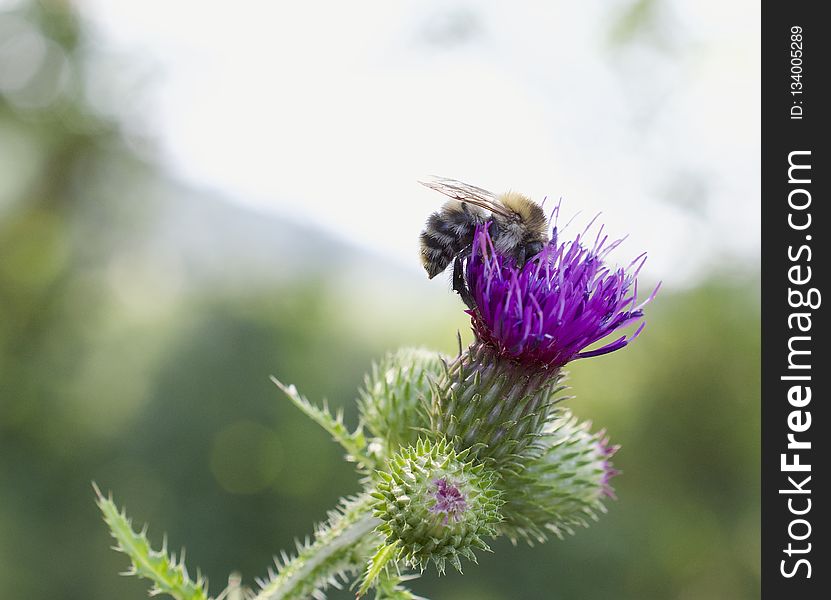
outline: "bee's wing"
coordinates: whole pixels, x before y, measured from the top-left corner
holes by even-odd
[[[497,214],[507,217],[511,216],[510,212],[498,201],[497,196],[485,189],[455,180],[446,178],[433,177],[426,181],[418,181],[423,185],[458,201],[472,204],[483,208]]]

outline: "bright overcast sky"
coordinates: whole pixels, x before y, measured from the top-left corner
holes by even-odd
[[[651,29],[623,48],[609,44],[614,19],[630,2],[595,0],[579,2],[460,2],[375,0],[364,2],[161,1],[84,0],[80,7],[95,26],[104,50],[152,66],[149,101],[133,108],[159,137],[164,165],[174,176],[198,187],[217,190],[235,201],[308,221],[417,269],[417,235],[427,215],[443,198],[415,183],[420,175],[435,174],[461,179],[498,192],[511,187],[538,199],[563,197],[564,215],[580,211],[588,218],[600,210],[611,234],[631,234],[616,258],[621,262],[645,249],[651,254],[645,274],[679,285],[730,256],[754,261],[759,249],[759,7],[750,1],[672,0],[660,3]]]

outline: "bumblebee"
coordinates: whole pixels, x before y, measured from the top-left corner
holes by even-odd
[[[474,233],[477,226],[490,222],[489,232],[496,251],[503,255],[513,257],[520,267],[530,258],[540,252],[549,239],[547,232],[548,222],[541,206],[524,195],[514,192],[508,192],[497,195],[481,188],[451,179],[438,178],[420,183],[451,198],[438,211],[431,214],[420,236],[422,264],[431,279],[445,270],[450,263],[454,263],[453,288],[470,308],[474,308],[472,299],[465,285],[463,275],[463,262],[471,253]]]

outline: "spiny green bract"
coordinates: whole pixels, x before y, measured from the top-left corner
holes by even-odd
[[[530,543],[546,541],[548,532],[562,538],[564,533],[573,534],[575,527],[585,527],[601,513],[606,511],[602,501],[605,496],[613,496],[607,480],[616,473],[608,460],[617,448],[608,446],[603,433],[590,433],[591,422],[581,422],[568,411],[545,426],[544,447],[540,456],[527,462],[523,469],[515,473],[505,475],[502,483],[506,503],[502,511],[505,518],[499,529],[514,541],[521,537]]]
[[[443,439],[435,442],[421,439],[415,445],[404,448],[389,460],[387,471],[379,473],[380,481],[373,496],[376,500],[373,513],[383,521],[377,530],[385,536],[387,546],[397,545],[396,559],[424,570],[431,560],[442,574],[447,561],[461,572],[460,555],[476,562],[474,548],[491,551],[482,538],[497,536],[497,525],[502,519],[499,508],[502,504],[501,494],[496,487],[497,475],[481,463],[475,464],[469,457],[469,451],[457,453],[449,443]]]
[[[422,349],[405,348],[386,355],[383,360],[373,365],[371,373],[367,375],[358,402],[362,422],[374,438],[370,445],[371,452],[384,460],[402,447],[414,444],[419,436],[419,431],[430,426],[426,408],[431,392],[431,382],[442,373],[442,359],[439,353]]]

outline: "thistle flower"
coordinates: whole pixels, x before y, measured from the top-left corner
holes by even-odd
[[[643,306],[652,300],[658,288],[642,302],[637,304],[637,276],[646,259],[643,253],[624,268],[611,269],[603,261],[623,240],[610,241],[601,228],[588,248],[582,244],[592,223],[572,241],[561,241],[555,224],[552,238],[536,256],[520,267],[513,258],[497,252],[486,223],[475,230],[471,253],[464,268],[464,282],[475,306],[468,312],[476,341],[448,367],[434,389],[431,427],[453,439],[458,450],[471,448],[477,458],[492,461],[497,471],[516,469],[538,456],[543,428],[558,415],[554,407],[561,389],[562,367],[572,360],[605,354],[623,348],[642,332],[643,324],[630,336],[622,336],[596,349],[586,349],[612,333],[643,320]]]
[[[601,227],[591,247],[582,244],[590,225],[571,242],[560,241],[556,225],[551,240],[534,259],[519,268],[514,259],[496,253],[487,226],[480,226],[475,233],[472,250],[465,272],[466,283],[476,307],[468,311],[476,338],[494,349],[501,356],[544,369],[558,369],[572,360],[606,354],[622,348],[638,336],[644,324],[630,337],[624,335],[597,349],[585,350],[588,346],[617,331],[641,320],[643,316],[643,306],[652,300],[658,288],[643,302],[637,305],[637,276],[646,259],[646,254],[639,255],[625,268],[611,269],[604,264],[605,257],[621,243],[622,239],[609,242]]]

